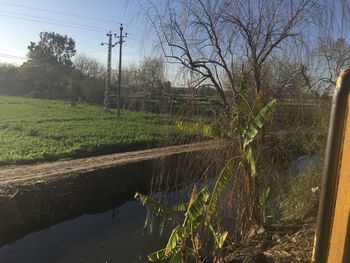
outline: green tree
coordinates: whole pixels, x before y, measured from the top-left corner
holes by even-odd
[[[40,40],[36,43],[32,41],[28,47],[28,61],[21,66],[19,71],[19,75],[26,84],[28,91],[27,93],[37,97],[54,98],[67,98],[67,93],[66,89],[68,76],[72,73],[72,58],[76,53],[74,39],[52,32],[40,32]]]
[[[21,86],[17,76],[18,67],[15,66],[10,64],[2,63],[0,65],[0,94],[5,95],[21,95],[21,91],[22,86]]]
[[[54,61],[67,66],[72,66],[72,59],[76,53],[75,45],[75,41],[67,36],[68,35],[63,36],[57,33],[53,32],[41,32],[39,35],[41,40],[37,43],[31,42],[27,49],[29,50],[28,57],[32,60],[39,60],[44,58],[53,62]]]

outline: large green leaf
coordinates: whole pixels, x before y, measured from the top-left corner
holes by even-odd
[[[247,125],[247,127],[243,132],[242,136],[244,140],[243,146],[243,150],[244,149],[253,141],[257,134],[259,130],[260,130],[270,117],[274,111],[277,105],[277,101],[275,99],[271,101],[257,114],[257,116],[250,121]]]
[[[187,133],[195,133],[199,132],[200,123],[187,122],[183,121],[177,121],[176,124],[177,128]]]
[[[212,214],[215,212],[217,205],[218,200],[223,190],[227,185],[229,179],[232,174],[234,166],[235,160],[235,158],[231,158],[226,164],[224,168],[222,170],[217,180],[210,199],[206,216],[205,221],[206,224],[209,224]]]
[[[256,166],[254,157],[252,148],[250,146],[246,146],[245,152],[244,153],[244,157],[247,161],[250,166],[250,168],[251,176],[254,177],[256,176]]]
[[[161,249],[163,250],[160,250],[150,254],[147,256],[149,261],[153,262],[163,260],[167,258],[165,255],[165,249]]]
[[[211,224],[210,223],[209,228],[211,231],[214,238],[215,244],[218,245],[220,241],[219,242],[219,238],[216,232]]]
[[[216,127],[209,125],[197,123],[187,122],[181,121],[177,121],[176,124],[177,128],[184,131],[188,133],[196,133],[212,138],[225,139],[229,139],[231,138],[228,133]]]
[[[229,232],[225,231],[221,234],[220,233],[215,231],[212,225],[209,225],[209,229],[210,229],[214,238],[215,243],[217,248],[222,249],[226,239],[228,235],[228,233]]]
[[[157,214],[158,215],[163,216],[170,219],[174,219],[174,221],[177,217],[177,216],[176,212],[170,209],[159,202],[153,199],[138,192],[137,191],[134,197],[136,199],[142,204],[146,206],[149,210]]]
[[[186,212],[188,208],[189,203],[187,201],[186,203],[182,203],[174,206],[173,205],[172,210],[179,212]]]
[[[224,139],[231,139],[231,137],[226,132],[221,129],[214,127],[210,125],[203,125],[202,128],[202,134],[205,136],[213,138]]]
[[[202,216],[204,215],[206,209],[206,205],[209,198],[209,191],[207,187],[204,187],[198,194],[194,200],[190,205],[185,215],[183,226],[187,229],[185,230],[190,231],[191,226],[195,225],[195,227],[198,223],[198,219]]]
[[[182,254],[180,248],[179,250],[175,252],[171,259],[169,263],[182,263]]]
[[[223,248],[223,246],[225,242],[228,235],[228,231],[224,231],[221,235],[219,241],[219,245],[218,243],[219,248]]]
[[[167,244],[165,250],[165,256],[167,257],[173,254],[178,245],[184,242],[187,236],[186,230],[185,227],[181,226],[178,226],[174,228],[170,236]]]

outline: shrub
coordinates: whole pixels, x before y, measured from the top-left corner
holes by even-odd
[[[298,218],[302,217],[307,214],[317,209],[319,196],[319,189],[322,171],[322,169],[318,166],[313,165],[308,167],[299,173],[298,173],[296,177],[291,179],[289,183],[289,189],[282,198],[283,198],[281,205],[283,217],[287,219]]]

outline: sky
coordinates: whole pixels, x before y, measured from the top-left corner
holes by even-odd
[[[106,33],[110,30],[114,33],[119,33],[120,22],[124,24],[124,30],[128,35],[123,46],[123,63],[127,65],[139,63],[145,56],[151,56],[153,51],[153,40],[148,36],[147,38],[146,22],[140,5],[137,0],[20,0],[0,0],[0,33],[1,37],[0,46],[0,62],[12,63],[19,65],[26,60],[27,47],[31,41],[36,42],[39,40],[39,33],[45,31],[52,31],[63,35],[67,35],[75,40],[76,46],[77,54],[82,53],[97,60],[102,63],[106,63],[107,57],[107,46],[101,46],[101,42],[109,42]],[[112,68],[116,68],[118,59],[119,49],[117,45],[113,50]],[[112,40],[116,42],[117,38]]]

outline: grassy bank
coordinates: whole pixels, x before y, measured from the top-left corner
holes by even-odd
[[[69,103],[61,101],[32,99],[19,97],[10,97],[0,96],[0,164],[26,163],[31,162],[97,154],[132,149],[152,147],[159,142],[175,136],[180,135],[180,131],[176,129],[174,117],[164,115],[127,111],[123,111],[121,117],[117,119],[114,111],[105,112],[101,106],[82,104],[72,108]]]

